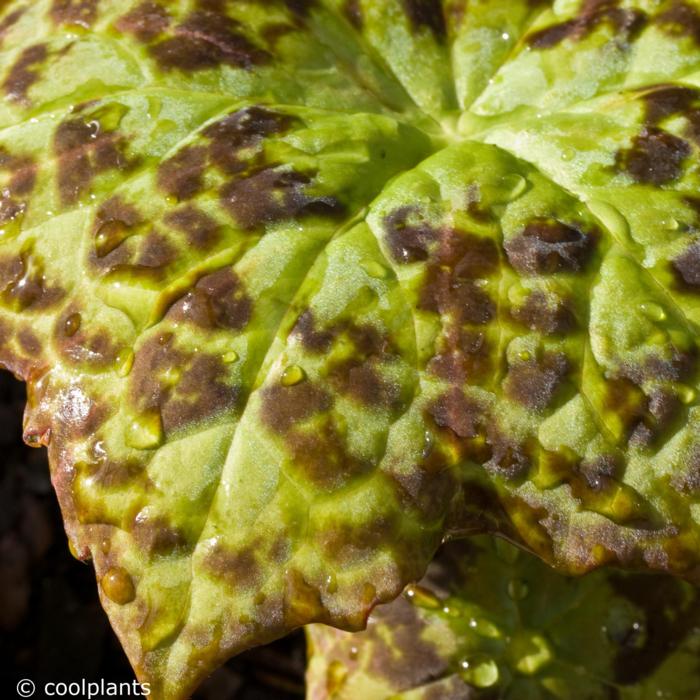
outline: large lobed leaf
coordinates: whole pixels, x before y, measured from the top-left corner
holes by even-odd
[[[373,611],[366,631],[353,634],[318,624],[307,627],[310,660],[307,675],[309,700],[350,700],[361,697],[370,700],[472,700],[494,698],[505,700],[654,700],[658,698],[694,700],[700,692],[700,668],[698,664],[700,607],[697,589],[677,579],[607,570],[572,579],[560,575],[534,557],[503,541],[479,537],[446,545],[429,568],[426,578],[418,585],[408,586],[402,597]]]
[[[360,630],[375,604],[388,601],[421,576],[443,537],[498,530],[566,573],[581,573],[608,563],[700,578],[697,302],[700,279],[698,180],[700,7],[697,2],[379,0],[193,1],[12,0],[0,12],[2,103],[0,110],[0,361],[30,384],[25,439],[47,447],[70,542],[78,558],[94,560],[103,603],[140,678],[160,697],[183,698],[216,665],[237,652],[312,621]]]

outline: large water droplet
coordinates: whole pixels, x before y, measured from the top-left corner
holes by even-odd
[[[64,332],[67,337],[73,337],[79,330],[81,326],[82,318],[79,313],[74,313],[67,318],[64,324]]]
[[[281,380],[282,385],[286,387],[291,387],[299,384],[306,379],[306,374],[304,370],[297,365],[293,365],[284,370]]]
[[[224,355],[222,359],[225,364],[232,364],[236,363],[239,359],[238,353],[234,351],[230,351]]]
[[[640,305],[640,310],[643,314],[645,316],[651,320],[657,322],[661,322],[667,319],[667,315],[663,308],[658,304],[651,302],[645,302]]]
[[[164,438],[161,416],[158,412],[152,412],[135,418],[128,427],[126,435],[126,441],[127,445],[135,449],[143,450],[156,449],[162,445]]]
[[[587,204],[589,210],[615,237],[622,241],[626,242],[630,242],[630,231],[628,222],[622,214],[614,207],[608,203],[600,200],[591,200]]]
[[[136,595],[134,584],[130,575],[122,568],[115,567],[107,571],[100,581],[100,585],[105,596],[113,602],[119,605],[125,605],[133,601]]]
[[[460,664],[460,668],[459,673],[462,679],[468,684],[478,688],[486,688],[493,687],[498,681],[500,676],[498,666],[494,660],[487,657],[476,656],[463,660]]]
[[[505,201],[510,202],[514,201],[527,191],[528,185],[528,181],[521,174],[511,174],[504,177],[501,183],[504,190],[504,197]]]

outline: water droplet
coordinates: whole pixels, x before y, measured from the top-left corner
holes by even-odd
[[[567,147],[562,150],[561,155],[561,159],[566,162],[570,162],[575,158],[576,154],[576,150],[569,147]]]
[[[113,602],[119,605],[125,605],[133,601],[136,596],[135,588],[131,577],[124,569],[116,567],[108,570],[101,580],[100,585],[105,596]]]
[[[518,357],[521,361],[526,362],[530,361],[532,358],[532,354],[528,351],[522,351],[518,353]]]
[[[449,617],[453,618],[457,618],[462,617],[462,610],[458,607],[452,604],[448,604],[443,607],[442,612]]]
[[[528,182],[521,174],[512,174],[506,176],[502,179],[501,184],[505,193],[505,201],[510,202],[514,201],[524,194],[528,187]]]
[[[615,237],[625,242],[630,241],[630,232],[628,222],[620,212],[614,207],[608,203],[600,200],[591,200],[587,204],[589,210]]]
[[[110,540],[105,538],[100,543],[100,551],[105,555],[109,553],[111,548],[111,542]]]
[[[352,646],[349,651],[349,656],[351,660],[355,660],[358,658],[359,654],[359,650],[356,646]]]
[[[480,636],[487,638],[496,639],[501,637],[502,635],[499,629],[491,622],[482,618],[471,618],[468,623],[469,627]]]
[[[222,359],[225,364],[231,364],[236,363],[239,359],[238,353],[234,351],[230,351],[224,355]]]
[[[389,270],[384,266],[373,260],[361,261],[361,267],[367,274],[369,276],[376,279],[385,279],[389,277]]]
[[[508,584],[508,594],[511,599],[515,601],[523,601],[529,594],[529,587],[526,581],[519,579],[512,579]]]
[[[503,32],[501,36],[501,38],[505,41],[511,40],[510,39],[510,34],[507,32]]]
[[[125,378],[131,373],[135,359],[135,355],[132,349],[128,348],[120,352],[117,357],[117,372],[120,377]]]
[[[684,405],[689,405],[695,402],[697,398],[697,392],[694,388],[684,385],[679,385],[676,389],[678,397]]]
[[[486,688],[493,687],[498,681],[500,676],[498,666],[494,660],[486,657],[477,656],[475,657],[463,660],[460,664],[460,669],[459,673],[462,679],[468,684],[478,688]]]
[[[337,580],[335,574],[329,574],[326,579],[326,588],[329,594],[333,594],[337,592],[338,588]]]
[[[145,414],[133,420],[127,429],[126,440],[127,445],[135,449],[142,450],[156,449],[162,445],[164,438],[161,415],[157,411],[151,413]]]
[[[123,243],[130,235],[130,229],[124,222],[117,220],[111,220],[103,223],[99,228],[95,236],[95,252],[98,258],[102,258],[108,255]]]
[[[416,584],[408,586],[405,591],[406,598],[416,606],[427,609],[439,609],[442,607],[442,603],[438,597],[433,592],[426,588]]]
[[[74,313],[67,318],[64,324],[64,332],[67,337],[73,337],[79,330],[81,326],[82,319],[80,313]]]
[[[658,304],[651,302],[645,302],[640,305],[640,311],[649,319],[656,322],[661,322],[667,319],[667,315],[663,308]]]
[[[306,374],[304,370],[297,365],[292,365],[285,370],[282,376],[281,382],[284,387],[291,387],[297,385],[306,379]]]
[[[432,453],[434,449],[435,443],[435,439],[433,435],[430,431],[425,431],[424,436],[424,440],[422,452],[422,458],[427,459]]]
[[[680,225],[677,219],[672,217],[667,219],[663,219],[660,223],[661,228],[668,231],[675,231],[679,229]]]

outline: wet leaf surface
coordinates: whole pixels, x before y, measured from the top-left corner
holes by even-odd
[[[357,631],[376,604],[393,600],[408,582],[420,578],[444,537],[498,530],[563,572],[581,574],[607,564],[700,579],[697,294],[700,287],[698,201],[700,6],[678,0],[543,2],[370,0],[145,2],[18,0],[3,4],[0,19],[0,362],[29,384],[24,440],[49,449],[52,477],[72,548],[80,559],[93,560],[103,605],[139,677],[164,698],[184,698],[225,659],[315,621]]]

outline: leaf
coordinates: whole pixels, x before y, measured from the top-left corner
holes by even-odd
[[[138,675],[161,698],[182,698],[228,656],[314,621],[360,630],[374,605],[391,600],[422,574],[443,538],[493,530],[505,534],[566,573],[582,573],[607,563],[698,578],[697,286],[698,282],[697,128],[698,6],[679,1],[557,3],[390,0],[123,2],[112,0],[7,2],[0,12],[0,231],[0,361],[29,384],[25,439],[49,447],[52,474],[73,551],[95,565],[102,601]]]
[[[366,631],[352,634],[321,625],[308,626],[307,633],[311,655],[307,674],[308,700],[345,699],[491,698],[515,699],[564,698],[642,700],[663,697],[690,700],[700,693],[700,670],[697,659],[700,607],[696,588],[669,577],[600,571],[575,579],[563,577],[534,557],[503,541],[479,537],[443,547],[421,584],[408,586],[402,597],[373,611]]]

